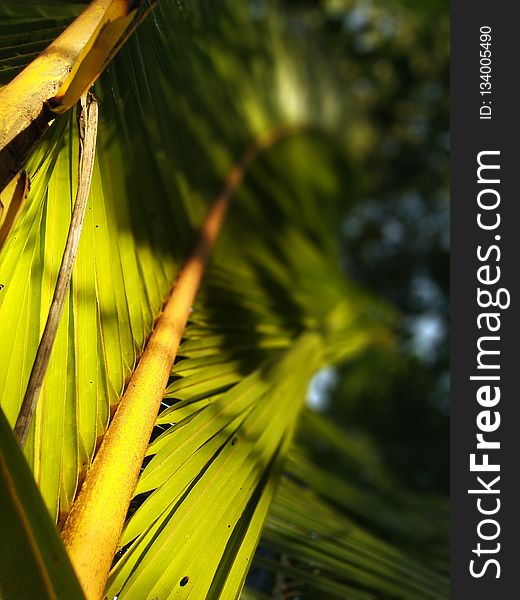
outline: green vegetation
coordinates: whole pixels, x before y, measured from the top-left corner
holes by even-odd
[[[99,106],[96,158],[79,249],[53,350],[24,451],[35,485],[12,434],[49,309],[77,191],[79,147],[75,107],[56,117],[23,162],[31,187],[0,251],[0,329],[3,341],[0,364],[0,439],[1,513],[10,515],[10,536],[20,541],[12,561],[4,538],[0,566],[0,597],[80,598],[79,586],[53,522],[61,531],[172,286],[191,254],[206,216],[234,171],[247,165],[203,277],[161,405],[103,596],[108,599],[179,598],[438,599],[448,597],[448,551],[446,378],[448,358],[443,337],[447,327],[447,18],[445,2],[158,0],[93,86]],[[0,8],[0,83],[7,84],[85,8],[86,2],[6,2]],[[253,161],[240,162],[245,150],[267,133],[294,128],[261,150]],[[316,373],[327,382],[314,410],[304,405]],[[0,226],[15,195],[5,188]],[[426,343],[425,324],[434,330],[436,343]],[[88,546],[94,572],[99,548]],[[138,13],[145,15],[150,3],[142,2]]]

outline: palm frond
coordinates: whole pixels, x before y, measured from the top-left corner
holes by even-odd
[[[314,464],[301,442],[289,452],[311,377],[325,365],[348,361],[369,345],[390,343],[394,312],[349,281],[340,269],[337,240],[330,235],[338,197],[349,193],[348,173],[340,140],[335,139],[327,124],[349,121],[340,100],[319,112],[322,96],[299,59],[300,48],[273,19],[261,24],[251,19],[245,3],[172,2],[163,0],[96,83],[101,119],[91,193],[71,286],[25,453],[52,519],[65,518],[182,264],[190,252],[196,233],[225,176],[245,148],[263,132],[283,124],[305,123],[311,126],[269,150],[255,164],[238,193],[191,316],[154,431],[105,594],[107,598],[238,598],[267,518],[262,545],[270,551],[255,562],[311,596],[319,591],[329,598],[441,598],[447,592],[443,568],[428,568],[424,556],[410,558],[418,538],[431,540],[426,517],[406,494],[389,503],[395,486],[380,469],[380,485],[365,486],[355,474],[369,466],[377,471],[377,461],[353,442],[341,448],[353,466],[353,480],[344,483]],[[12,426],[16,419],[49,307],[77,184],[77,135],[72,110],[57,117],[24,166],[32,187],[0,254],[0,320],[6,360],[0,362],[0,402]],[[21,38],[2,37],[20,50],[0,54],[0,70],[16,69],[78,10],[74,3],[27,4],[19,13],[9,1],[4,10],[16,16]],[[339,432],[327,431],[330,439],[340,438]],[[330,428],[314,423],[314,431]],[[401,549],[399,535],[408,540]]]
[[[157,425],[166,430],[153,441],[148,452],[151,458],[142,472],[136,491],[138,502],[147,497],[127,523],[121,541],[125,552],[115,567],[107,591],[107,597],[140,597],[155,593],[162,597],[173,597],[188,577],[187,590],[199,597],[235,597],[240,591],[278,476],[311,376],[330,358],[335,346],[330,344],[331,329],[342,329],[345,339],[356,336],[352,344],[342,345],[339,356],[353,355],[370,343],[375,343],[385,329],[367,315],[375,303],[345,300],[345,284],[339,269],[326,261],[314,244],[292,232],[293,252],[281,256],[272,245],[278,233],[272,230],[267,240],[250,240],[249,246],[231,260],[226,243],[238,243],[231,232],[224,236],[192,314],[173,375]],[[295,296],[281,291],[282,281],[291,280],[300,292]],[[172,555],[174,548],[181,548],[167,570],[152,567],[164,563],[164,557]],[[249,203],[245,197],[243,205],[234,209],[247,211]],[[280,304],[290,303],[291,311],[280,311]],[[328,281],[328,295],[317,283]],[[338,316],[337,305],[349,307],[340,311],[343,321]],[[307,279],[309,272],[315,275],[314,285]],[[200,514],[197,520],[186,516]]]
[[[273,571],[285,573],[299,584],[314,591],[314,598],[320,590],[335,598],[394,597],[419,600],[423,598],[436,599],[447,597],[449,591],[446,578],[394,546],[373,535],[315,495],[313,491],[287,478],[283,478],[270,512],[263,535],[264,546],[284,555],[291,566],[288,570],[283,562],[273,561],[268,565]],[[309,573],[317,576],[312,578],[307,577]]]

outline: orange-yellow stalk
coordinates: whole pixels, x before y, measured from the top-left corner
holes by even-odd
[[[61,535],[88,600],[99,600],[102,596],[104,588],[156,418],[172,368],[174,360],[212,248],[217,238],[233,195],[243,179],[246,168],[260,152],[295,129],[289,126],[279,128],[260,138],[246,150],[242,158],[230,171],[225,186],[214,204],[201,229],[199,240],[191,256],[184,265],[124,394],[78,496],[72,507]]]
[[[136,13],[132,0],[94,0],[72,24],[17,76],[8,84],[0,89],[0,191],[17,172],[29,150],[57,113],[64,112],[74,105],[99,76],[119,45],[120,40],[131,25]]]

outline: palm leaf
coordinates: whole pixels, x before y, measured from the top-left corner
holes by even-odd
[[[288,571],[296,581],[306,581],[301,572],[319,575],[312,581],[305,582],[311,589],[326,590],[334,597],[363,597],[367,595],[374,597],[424,598],[444,598],[449,594],[445,578],[400,550],[377,538],[315,496],[311,489],[304,490],[297,484],[285,478],[281,484],[264,531],[265,545],[285,554],[297,566],[294,572]],[[271,564],[276,571],[284,572],[284,564]]]
[[[214,5],[162,1],[95,86],[101,109],[97,156],[85,223],[71,286],[25,453],[51,516],[65,518],[182,263],[188,255],[204,215],[237,157],[260,133],[282,123],[308,122],[313,126],[270,149],[257,161],[238,193],[185,334],[120,543],[121,549],[105,591],[107,598],[239,597],[272,500],[276,497],[263,543],[292,558],[281,570],[316,591],[312,568],[321,568],[330,597],[362,598],[403,593],[410,599],[445,593],[444,579],[351,519],[367,520],[384,505],[384,498],[370,489],[337,507],[322,495],[329,482],[305,461],[285,462],[310,378],[324,365],[350,359],[369,344],[389,344],[393,312],[347,281],[339,267],[336,241],[328,235],[338,195],[346,193],[342,148],[326,131],[330,110],[319,111],[321,94],[305,85],[306,75],[299,63],[299,42],[281,33],[278,22],[253,23],[245,7],[229,1]],[[50,301],[76,190],[77,138],[72,111],[57,118],[24,166],[32,183],[29,195],[0,254],[0,326],[5,333],[5,361],[0,362],[0,402],[12,426],[16,419]],[[72,3],[26,6],[17,13],[15,3],[7,3],[3,13],[17,17],[0,34],[20,51],[0,55],[4,74],[24,63],[46,40],[38,27],[58,31],[77,9]],[[298,486],[284,477],[276,494],[278,478],[285,467],[312,484],[302,503]],[[380,536],[396,534],[388,525],[397,512],[385,511],[380,520]],[[280,562],[263,558],[263,567],[280,571]],[[335,105],[335,123],[349,120]],[[344,525],[340,538],[333,543],[329,539]],[[18,27],[21,36],[11,39],[13,27]],[[308,527],[319,534],[309,542]]]

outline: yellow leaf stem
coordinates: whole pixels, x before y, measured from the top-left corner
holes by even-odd
[[[81,15],[32,62],[16,77],[0,90],[0,191],[15,176],[34,143],[40,137],[57,113],[64,112],[74,105],[99,76],[119,45],[119,41],[131,25],[136,13],[136,3],[129,0],[93,0]]]
[[[199,240],[191,256],[184,265],[160,316],[137,367],[127,387],[79,494],[64,525],[62,536],[87,598],[93,600],[101,598],[128,509],[177,351],[212,248],[217,238],[233,195],[243,180],[246,168],[253,162],[259,153],[298,128],[287,126],[278,128],[259,138],[247,149],[242,158],[230,171],[223,189],[216,200],[201,229]]]

